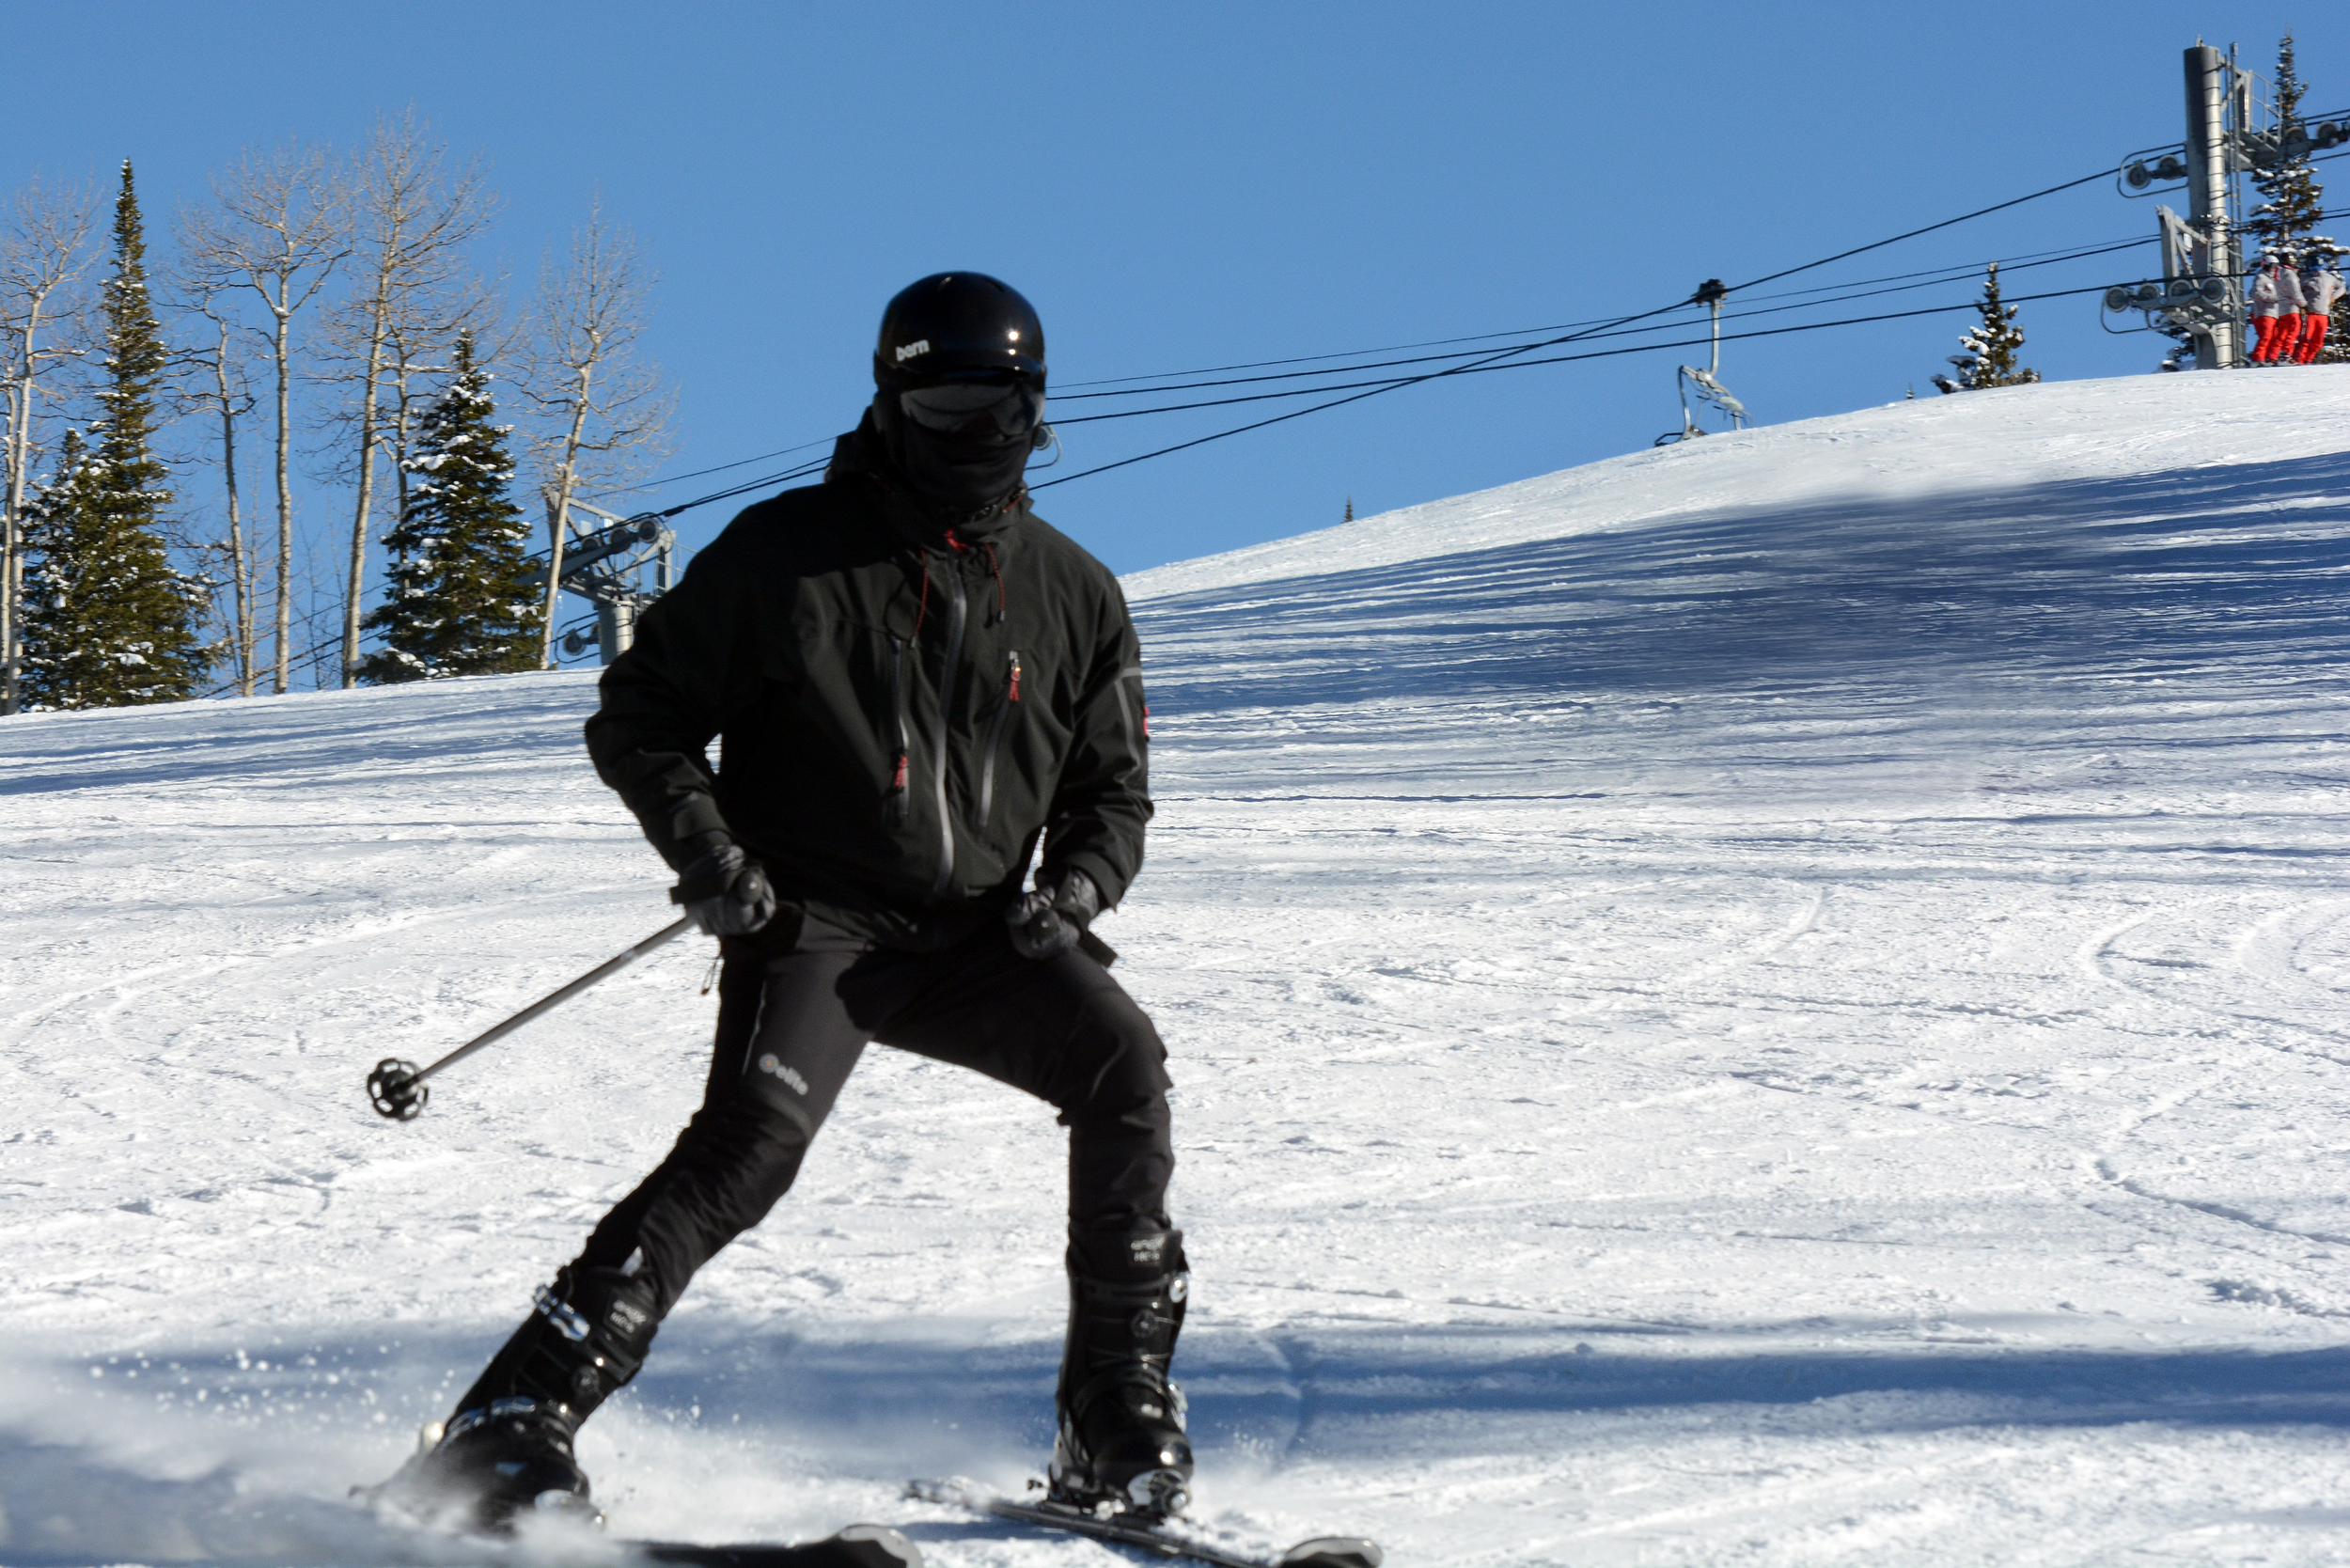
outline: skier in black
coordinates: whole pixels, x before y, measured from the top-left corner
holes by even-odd
[[[1164,1204],[1173,1163],[1163,1047],[1150,1021],[1109,976],[1089,919],[1120,901],[1140,866],[1147,819],[1147,729],[1136,639],[1113,575],[1032,511],[1022,474],[1044,431],[1045,346],[1034,309],[1001,281],[964,272],[922,278],[887,306],[874,362],[875,397],[818,485],[787,492],[743,511],[641,620],[635,644],[607,669],[586,737],[601,778],[619,792],[680,880],[670,896],[723,945],[719,1017],[704,1102],[662,1164],[604,1218],[471,1388],[408,1477],[420,1491],[460,1497],[493,1529],[522,1508],[583,1505],[590,1490],[571,1446],[579,1423],[640,1368],[660,1324],[702,1264],[781,1199],[869,1040],[965,1066],[1045,1099],[1070,1131],[1069,1310],[1051,1486],[1060,1498],[1165,1513],[1181,1509],[1193,1464],[1169,1363],[1185,1308],[1187,1265]],[[1023,885],[1040,839],[1043,855],[1031,891]]]

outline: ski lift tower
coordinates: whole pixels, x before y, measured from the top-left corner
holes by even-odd
[[[2280,125],[2255,74],[2241,69],[2233,55],[2200,42],[2184,53],[2187,138],[2183,147],[2146,149],[2125,158],[2118,179],[2124,196],[2150,196],[2157,185],[2185,181],[2189,213],[2183,219],[2165,205],[2156,208],[2163,262],[2163,279],[2112,287],[2103,296],[2108,313],[2142,312],[2145,330],[2159,331],[2191,345],[2196,368],[2235,368],[2246,363],[2244,261],[2236,235],[2243,220],[2237,177],[2350,141],[2350,121]]]
[[[1746,407],[1719,380],[1719,325],[1723,304],[1730,290],[1717,277],[1701,284],[1689,303],[1706,305],[1710,307],[1712,346],[1709,367],[1703,369],[1684,365],[1678,368],[1677,383],[1684,417],[1683,429],[1659,436],[1653,445],[1659,447],[1698,437],[1709,433],[1696,422],[1690,401],[1692,384],[1696,385],[1699,401],[1712,405],[1729,416],[1733,431],[1747,428]]]
[[[599,649],[602,664],[609,665],[633,643],[635,621],[642,609],[673,586],[676,537],[659,512],[623,517],[575,500],[570,502],[559,585],[564,591],[588,601],[593,607],[593,622],[575,622],[559,636],[560,652],[574,657],[591,647]],[[578,512],[600,522],[584,524]],[[643,581],[649,570],[653,579],[650,587]]]

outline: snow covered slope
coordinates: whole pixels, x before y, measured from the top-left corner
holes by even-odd
[[[2350,602],[2350,369],[2052,384],[1879,409],[1636,456],[1131,579],[1152,676],[1161,813],[1143,881],[1104,928],[1176,1055],[1181,1213],[1199,1278],[1183,1355],[1208,1516],[1276,1536],[1363,1529],[1402,1564],[2350,1562],[2350,745],[2342,738]],[[445,1078],[420,1121],[379,1122],[359,1090],[378,1056],[430,1057],[666,920],[659,869],[576,748],[592,685],[563,676],[0,722],[0,1562],[420,1560],[431,1554],[348,1513],[342,1485],[387,1471],[604,1208],[660,1155],[698,1092],[707,949],[681,944]],[[900,1499],[902,1477],[953,1470],[1012,1485],[1042,1454],[1059,1325],[1057,1129],[1010,1090],[876,1051],[780,1211],[697,1281],[642,1380],[587,1429],[582,1450],[627,1531],[734,1538],[894,1519],[949,1568],[1112,1561]]]

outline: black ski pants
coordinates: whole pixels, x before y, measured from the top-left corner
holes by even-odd
[[[597,1226],[578,1264],[650,1273],[665,1317],[696,1272],[734,1237],[759,1222],[791,1186],[807,1151],[870,1040],[974,1070],[1047,1101],[1069,1130],[1069,1214],[1074,1229],[1163,1230],[1173,1162],[1164,1047],[1149,1019],[1100,964],[1077,951],[1042,961],[1020,957],[998,922],[944,952],[896,951],[810,918],[790,952],[769,957],[730,943],[720,982],[720,1010],[705,1100],[663,1163]]]

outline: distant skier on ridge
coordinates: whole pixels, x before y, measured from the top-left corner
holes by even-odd
[[[639,1371],[659,1325],[702,1264],[782,1199],[869,1040],[977,1070],[1049,1101],[1069,1129],[1071,1310],[1058,1389],[1053,1494],[1154,1513],[1181,1511],[1193,1462],[1169,1367],[1188,1293],[1183,1241],[1165,1211],[1173,1161],[1164,1048],[1150,1021],[1109,975],[1089,919],[1120,900],[1140,866],[1148,818],[1147,729],[1137,641],[1114,576],[1031,510],[1023,475],[1029,452],[1046,442],[1042,328],[1027,301],[996,279],[964,272],[924,277],[891,300],[880,328],[871,403],[820,482],[746,509],[643,617],[635,644],[608,668],[586,737],[596,765],[680,879],[670,896],[723,945],[719,1017],[704,1102],[662,1164],[603,1219],[458,1404],[439,1439],[397,1482],[400,1488],[462,1499],[492,1529],[524,1508],[582,1504],[590,1488],[572,1451],[578,1424]],[[1022,886],[1040,839],[1043,854],[1032,891]]]

